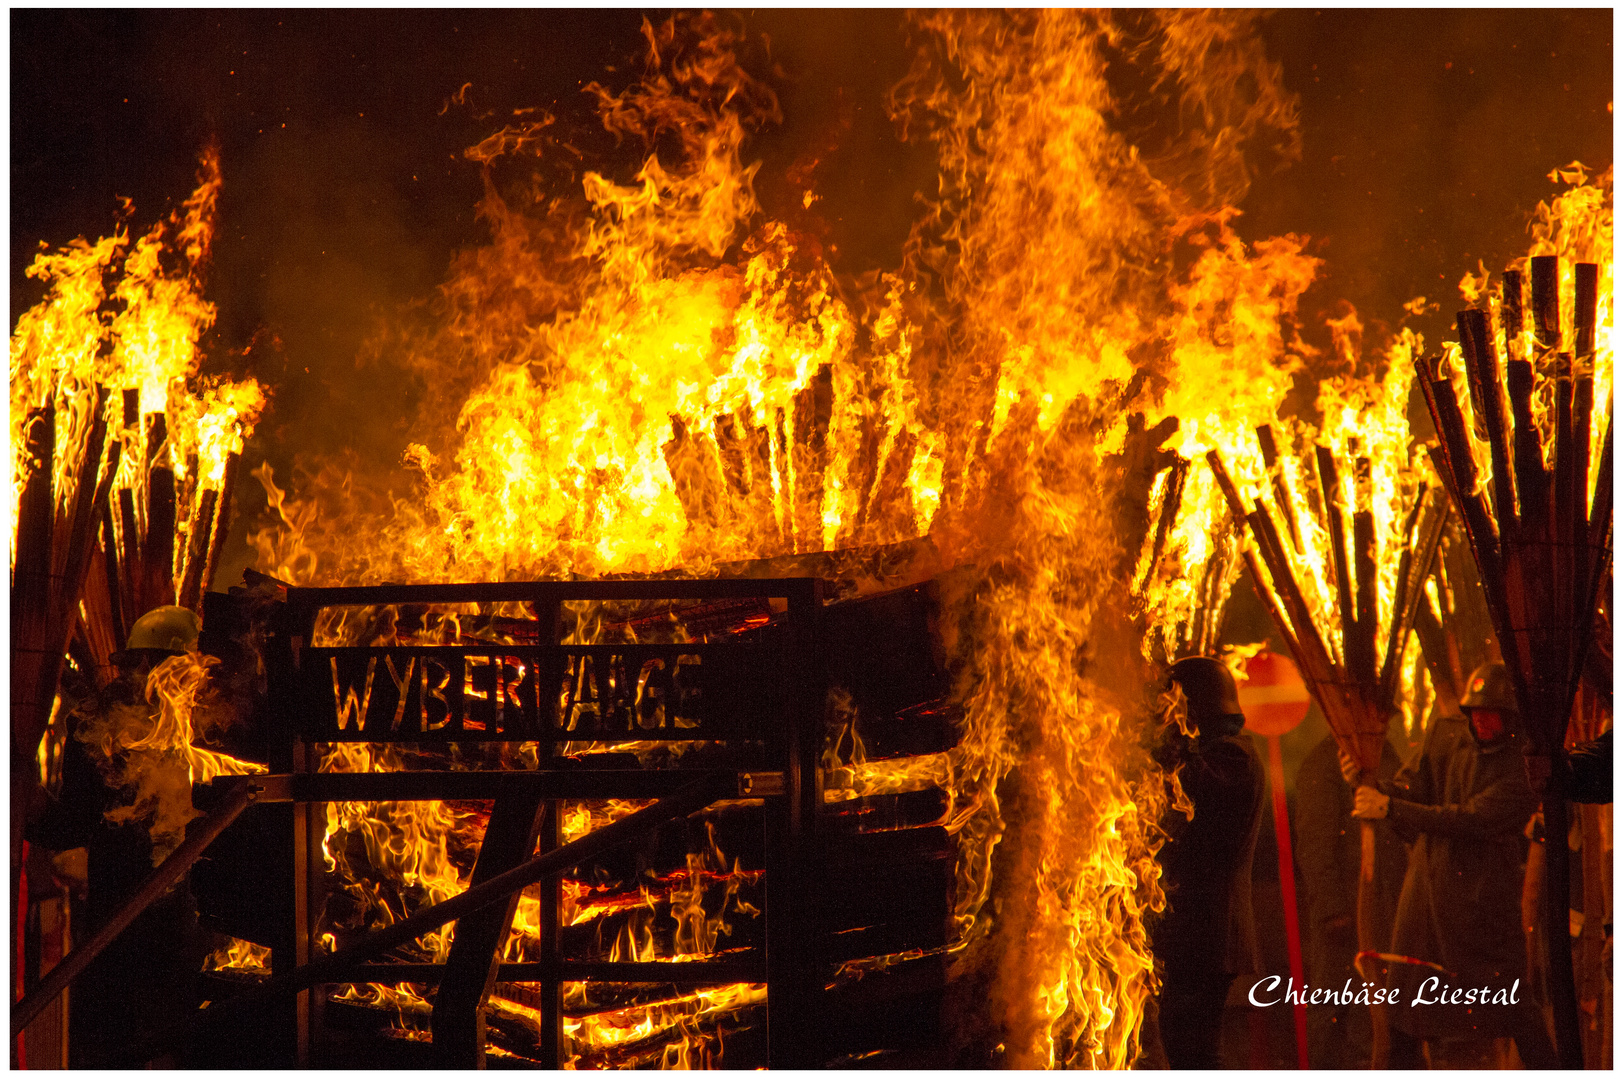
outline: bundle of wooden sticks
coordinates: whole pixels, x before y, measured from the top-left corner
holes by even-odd
[[[164,412],[140,413],[140,391],[129,388],[115,399],[105,386],[67,386],[25,421],[25,472],[18,514],[12,597],[12,745],[28,753],[38,742],[49,722],[67,657],[100,684],[110,673],[113,654],[122,648],[136,619],[154,607],[170,604],[196,609],[211,579],[227,534],[230,492],[239,457],[230,455],[219,486],[204,482],[195,453],[175,469]]]
[[[1532,335],[1524,335],[1523,279],[1519,271],[1504,272],[1497,328],[1489,311],[1468,308],[1456,317],[1469,392],[1468,401],[1458,400],[1446,366],[1436,356],[1417,362],[1417,373],[1442,444],[1432,450],[1433,460],[1461,513],[1481,577],[1493,625],[1535,754],[1556,761],[1543,799],[1546,836],[1566,837],[1569,817],[1565,770],[1560,768],[1574,700],[1595,629],[1598,592],[1610,569],[1612,516],[1612,441],[1610,416],[1598,441],[1592,437],[1598,265],[1580,262],[1572,266],[1574,323],[1570,352],[1564,350],[1557,256],[1530,258]],[[1549,949],[1551,996],[1562,1068],[1583,1068],[1571,954],[1565,947]],[[1567,845],[1547,843],[1547,896],[1566,895],[1569,871]],[[1565,904],[1550,902],[1547,932],[1552,943],[1567,940]],[[1479,477],[1478,460],[1486,458],[1490,476]]]

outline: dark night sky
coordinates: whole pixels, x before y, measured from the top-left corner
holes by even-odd
[[[11,11],[11,160],[12,318],[39,295],[21,273],[43,239],[54,244],[111,230],[118,195],[133,198],[140,230],[190,191],[197,148],[218,137],[226,179],[210,294],[220,307],[215,353],[238,350],[262,327],[281,339],[253,372],[277,387],[277,401],[257,440],[267,451],[324,418],[328,399],[379,314],[436,286],[455,247],[480,243],[478,170],[460,154],[519,106],[553,108],[567,125],[591,119],[580,85],[595,78],[618,88],[640,65],[639,14],[625,11]],[[1303,160],[1254,184],[1239,228],[1252,238],[1288,231],[1311,234],[1328,270],[1308,299],[1310,320],[1344,297],[1370,321],[1396,321],[1401,303],[1420,293],[1443,301],[1441,313],[1419,324],[1434,343],[1457,307],[1456,282],[1481,257],[1493,268],[1526,247],[1525,222],[1538,200],[1556,192],[1544,174],[1574,158],[1599,167],[1611,163],[1611,11],[1292,11],[1269,16],[1262,32],[1302,105]],[[913,193],[934,182],[929,150],[900,146],[883,114],[882,94],[908,67],[900,11],[757,11],[745,24],[770,38],[770,61],[757,68],[780,94],[786,123],[758,139],[762,202],[773,208],[773,177],[844,102],[853,121],[821,184],[842,271],[895,264],[913,212]],[[467,81],[475,111],[443,105]]]

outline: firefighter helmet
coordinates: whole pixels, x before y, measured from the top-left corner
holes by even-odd
[[[199,637],[200,623],[198,615],[189,609],[171,605],[156,608],[141,616],[133,626],[126,645],[126,650],[151,649],[180,654],[194,647]]]
[[[1178,661],[1172,667],[1168,678],[1182,687],[1191,717],[1197,720],[1206,717],[1242,715],[1235,679],[1226,665],[1220,660],[1210,657],[1190,657]]]
[[[1460,708],[1464,711],[1475,709],[1493,709],[1505,714],[1519,714],[1519,708],[1513,686],[1505,664],[1489,663],[1481,666],[1471,675],[1467,685],[1467,690],[1460,702]]]

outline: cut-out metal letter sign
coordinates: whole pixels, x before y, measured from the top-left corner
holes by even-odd
[[[300,661],[301,725],[306,737],[320,741],[538,740],[673,740],[743,734],[738,725],[763,721],[781,702],[781,669],[778,651],[757,646],[688,645],[426,647],[306,649]]]

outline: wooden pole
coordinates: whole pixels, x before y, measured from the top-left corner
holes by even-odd
[[[1582,1041],[1569,932],[1570,884],[1570,853],[1567,842],[1570,825],[1567,787],[1563,769],[1565,750],[1558,746],[1551,757],[1557,759],[1543,799],[1545,830],[1545,931],[1547,940],[1548,990],[1552,1010],[1557,1055],[1562,1069],[1583,1069]]]
[[[1356,650],[1355,610],[1353,596],[1351,571],[1348,560],[1339,477],[1333,454],[1328,447],[1315,446],[1316,462],[1330,543],[1338,608],[1340,614],[1343,661],[1349,664]]]
[[[206,564],[212,548],[212,531],[215,524],[215,509],[219,493],[211,489],[202,492],[200,504],[192,519],[181,583],[176,602],[179,606],[195,610],[200,606]]]
[[[201,589],[206,592],[213,583],[222,553],[228,538],[231,523],[232,494],[240,468],[240,455],[233,453],[227,459],[212,526],[212,538],[201,580]]]
[[[1256,432],[1265,467],[1269,473],[1275,499],[1280,509],[1294,548],[1299,554],[1303,552],[1303,544],[1289,492],[1284,482],[1283,469],[1279,462],[1275,433],[1271,424],[1265,424],[1257,427]]]
[[[1514,538],[1517,519],[1513,482],[1509,463],[1509,454],[1503,430],[1503,399],[1501,393],[1499,364],[1485,313],[1475,308],[1457,313],[1457,325],[1475,410],[1487,433],[1493,474],[1495,511],[1501,525],[1501,536]],[[1519,333],[1520,317],[1518,305],[1516,320]],[[1506,294],[1508,298],[1510,286],[1506,284]]]

